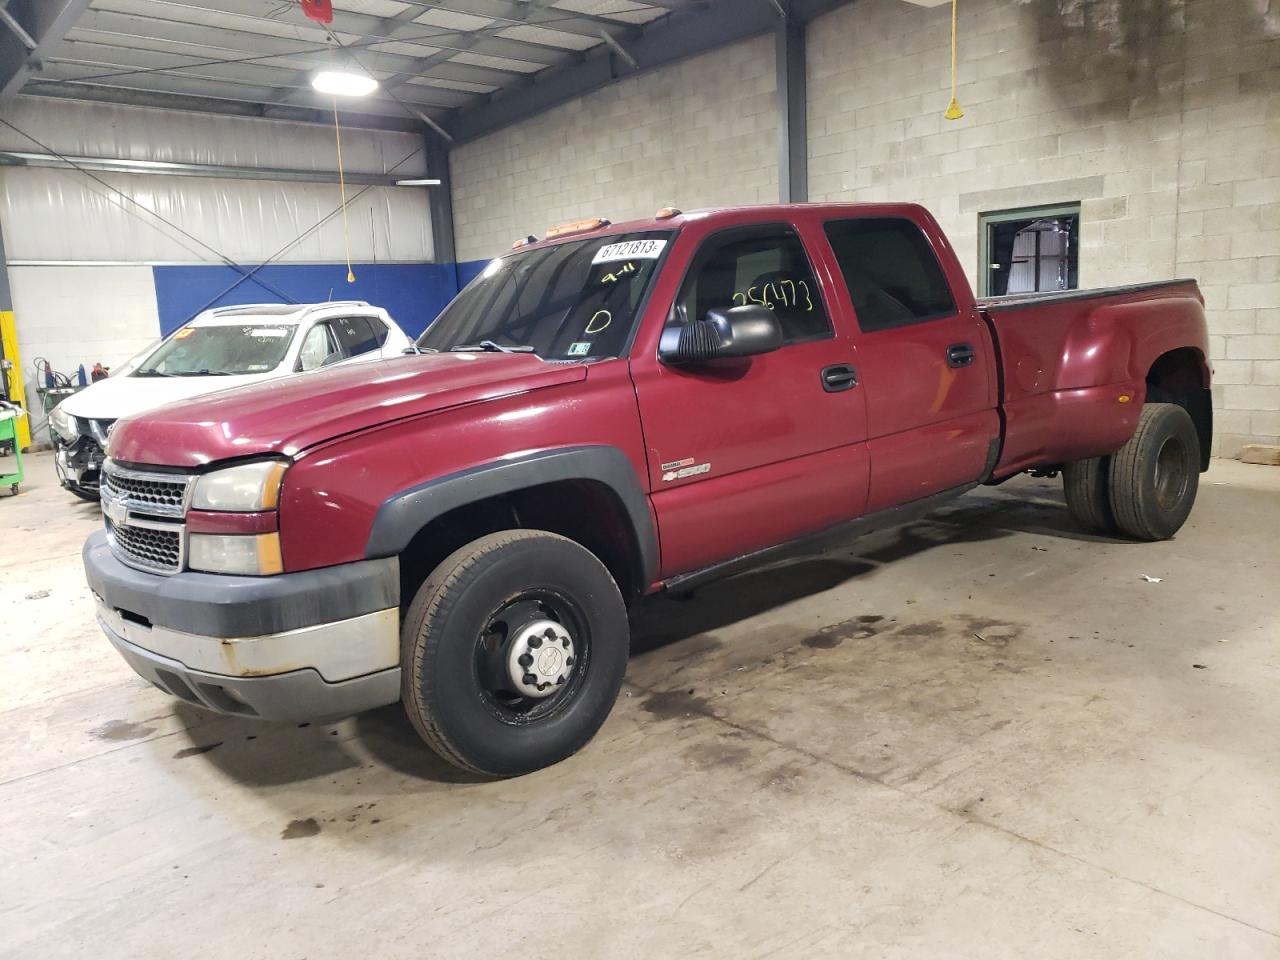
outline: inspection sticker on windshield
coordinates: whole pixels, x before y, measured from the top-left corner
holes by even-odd
[[[570,346],[566,354],[571,357],[584,356],[589,354],[591,347],[591,342],[573,342]]]
[[[592,261],[592,265],[633,259],[655,259],[659,257],[666,245],[666,239],[649,238],[610,244],[601,247],[596,253]]]
[[[284,329],[276,327],[265,327],[261,328],[255,328],[251,330],[249,335],[255,337],[284,337],[288,335],[288,331]]]

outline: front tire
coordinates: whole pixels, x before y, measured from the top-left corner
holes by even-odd
[[[431,573],[411,603],[401,633],[402,698],[408,717],[423,740],[445,760],[465,770],[491,777],[511,777],[545,767],[571,756],[596,734],[616,700],[628,660],[629,628],[625,606],[612,576],[596,556],[575,542],[547,532],[520,530],[488,535],[454,552]]]
[[[1175,404],[1150,402],[1144,406],[1135,434],[1112,458],[1110,485],[1112,506],[1117,524],[1123,532],[1139,540],[1154,541],[1169,539],[1180,529],[1192,509],[1198,488],[1200,453],[1198,434],[1187,410]]]
[[[100,498],[99,488],[95,487],[88,487],[72,482],[68,482],[65,487],[68,491],[81,500],[88,502],[98,502]]]

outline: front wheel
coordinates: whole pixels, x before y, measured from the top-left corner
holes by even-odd
[[[80,499],[87,502],[97,502],[101,499],[98,487],[90,487],[72,482],[68,482],[65,487],[70,492],[75,496]]]
[[[548,766],[572,755],[596,734],[616,700],[628,659],[629,627],[624,603],[610,572],[592,553],[573,541],[547,532],[523,530],[490,534],[454,552],[433,571],[418,591],[406,615],[401,636],[402,698],[408,716],[421,737],[440,757],[465,770],[493,777],[515,776]]]
[[[1154,541],[1171,538],[1185,522],[1193,506],[1198,487],[1200,456],[1199,439],[1193,422],[1185,409],[1175,404],[1151,403],[1144,405],[1135,434],[1112,458],[1110,478],[1111,503],[1117,525],[1125,533],[1139,540]]]

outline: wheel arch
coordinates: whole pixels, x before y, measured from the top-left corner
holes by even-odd
[[[1210,368],[1202,351],[1195,347],[1185,346],[1166,351],[1153,360],[1145,376],[1147,401],[1174,403],[1186,409],[1196,428],[1200,447],[1200,470],[1208,470],[1213,434],[1213,420],[1210,384]]]
[[[600,445],[542,450],[478,466],[423,483],[388,498],[378,510],[365,548],[367,558],[394,556],[401,557],[402,601],[405,605],[432,568],[457,548],[479,537],[506,529],[539,529],[569,537],[597,555],[609,569],[628,603],[641,596],[658,575],[657,537],[646,494],[628,457],[618,448]]]

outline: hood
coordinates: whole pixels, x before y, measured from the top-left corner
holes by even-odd
[[[291,456],[317,443],[359,430],[468,403],[517,394],[548,386],[578,381],[586,377],[585,365],[548,363],[528,354],[456,354],[407,356],[374,364],[361,364],[295,376],[217,394],[188,403],[171,404],[117,425],[109,447],[113,458],[132,463],[192,467],[234,457],[273,453]]]
[[[140,414],[163,405],[183,401],[239,386],[261,382],[271,378],[273,373],[227,376],[149,377],[112,376],[89,386],[65,399],[61,405],[66,412],[77,417],[96,420],[115,420]]]

